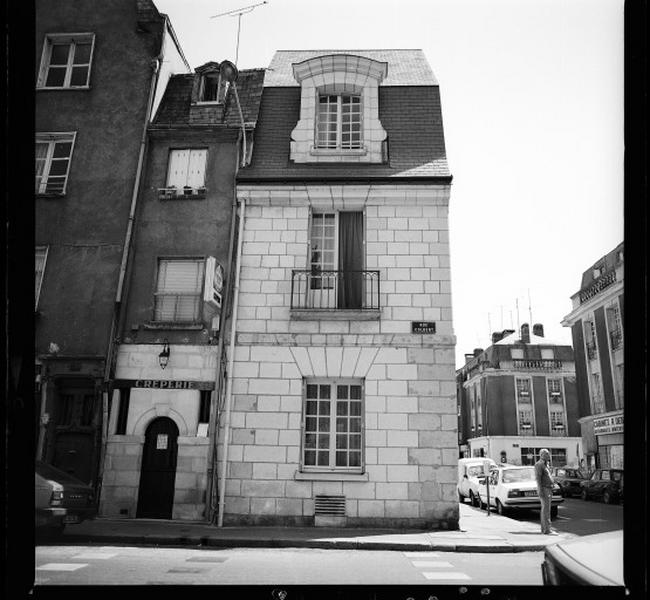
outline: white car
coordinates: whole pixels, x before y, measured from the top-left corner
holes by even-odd
[[[533,466],[502,466],[492,470],[488,478],[489,484],[489,502],[491,507],[495,507],[498,514],[505,515],[512,509],[540,509],[541,505],[538,494]],[[551,505],[551,518],[557,517],[559,503],[564,502],[559,484],[554,484]],[[478,502],[481,507],[486,507],[488,494],[485,478],[481,478],[478,483]]]
[[[475,457],[473,458],[463,458],[458,460],[458,476],[457,489],[459,502],[463,503],[465,498],[469,498],[470,502],[473,506],[479,506],[477,497],[478,485],[478,479],[491,468],[496,468],[496,464],[491,458],[481,458]]]

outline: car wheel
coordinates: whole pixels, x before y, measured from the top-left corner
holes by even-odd
[[[507,510],[500,501],[498,498],[496,501],[496,505],[497,513],[502,516],[504,516],[507,514]]]
[[[552,506],[551,509],[550,514],[552,520],[558,516],[558,507],[556,506]]]
[[[480,495],[477,494],[477,500],[478,504],[481,509],[487,509],[487,505],[480,496]]]
[[[588,499],[587,491],[583,489],[580,496],[583,501],[587,501]]]

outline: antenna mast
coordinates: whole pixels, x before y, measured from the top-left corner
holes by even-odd
[[[235,65],[239,64],[238,63],[238,56],[240,35],[241,25],[241,16],[250,12],[255,8],[262,5],[267,4],[267,0],[264,1],[256,4],[236,9],[215,15],[209,18],[217,18],[223,16],[238,16],[238,24],[237,37],[236,48]]]
[[[530,290],[528,287],[528,293],[529,311],[530,325],[532,331],[533,324],[532,309],[530,297]]]

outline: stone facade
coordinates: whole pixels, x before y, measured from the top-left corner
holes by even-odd
[[[322,186],[295,185],[263,190],[240,185],[238,197],[246,199],[239,303],[232,387],[232,407],[224,518],[226,524],[261,523],[314,524],[314,499],[320,495],[345,496],[345,518],[348,525],[457,528],[458,512],[455,488],[457,445],[454,370],[454,337],[452,331],[447,216],[449,187],[444,185]],[[321,317],[294,319],[291,314],[291,269],[306,269],[308,254],[308,227],[310,210],[363,210],[365,216],[365,268],[380,270],[381,287],[379,319],[369,320]],[[363,386],[363,467],[359,473],[309,472],[301,467],[304,383],[315,378],[359,381]],[[411,321],[435,321],[436,334],[411,334]]]

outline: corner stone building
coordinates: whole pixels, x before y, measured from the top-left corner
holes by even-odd
[[[455,491],[458,448],[448,234],[448,208],[451,178],[446,161],[438,83],[420,50],[277,51],[267,71],[251,163],[237,175],[243,232],[231,390],[225,399],[226,413],[221,417],[219,472],[227,456],[223,516],[225,525],[259,524],[376,526],[457,529],[458,505]]]

